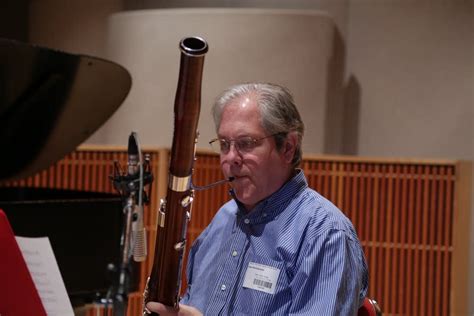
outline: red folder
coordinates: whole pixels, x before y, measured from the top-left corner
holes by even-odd
[[[3,316],[45,316],[47,315],[24,259],[17,243],[12,229],[4,212],[0,208],[0,315]]]

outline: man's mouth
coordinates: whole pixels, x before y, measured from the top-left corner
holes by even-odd
[[[243,175],[233,175],[232,177],[235,179],[231,182],[233,183],[237,183],[242,181],[249,178],[247,177],[249,176]]]

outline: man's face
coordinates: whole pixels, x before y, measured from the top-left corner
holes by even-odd
[[[235,147],[235,143],[232,142],[230,149],[227,153],[221,153],[220,157],[221,167],[226,178],[231,177],[236,177],[232,184],[237,199],[244,204],[249,212],[260,201],[278,190],[288,179],[291,172],[291,157],[282,150],[278,151],[275,144],[273,137],[268,137],[257,142],[257,146],[248,152],[239,151]],[[243,97],[233,101],[224,108],[218,132],[218,137],[229,141],[248,136],[258,139],[269,136],[262,127],[260,121],[260,115],[255,102],[251,97]]]

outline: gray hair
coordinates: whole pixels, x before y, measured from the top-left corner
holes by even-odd
[[[223,92],[216,100],[212,108],[212,113],[217,131],[220,125],[222,113],[225,107],[233,101],[245,96],[254,96],[260,111],[262,128],[270,135],[275,135],[274,137],[277,149],[280,150],[289,132],[296,132],[297,136],[297,144],[294,156],[292,162],[293,167],[298,167],[302,159],[302,150],[301,145],[304,132],[304,124],[297,109],[292,96],[286,88],[275,84],[265,83],[247,83],[232,86]]]

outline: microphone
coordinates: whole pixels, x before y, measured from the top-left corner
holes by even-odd
[[[133,131],[129,137],[128,148],[128,174],[129,178],[134,179],[139,175],[139,187],[135,189],[135,181],[131,181],[130,184],[132,187],[131,197],[134,201],[137,197],[135,192],[138,188],[138,203],[133,203],[132,231],[133,241],[133,257],[136,262],[140,262],[145,260],[147,255],[146,230],[144,226],[143,211],[143,200],[142,196],[143,190],[143,163],[140,150],[138,144],[138,135]]]
[[[136,140],[136,133],[134,132],[133,131],[129,137],[128,144],[128,175],[132,178],[133,178],[138,174],[139,170],[139,165],[138,167],[139,159],[139,151],[138,146]]]

